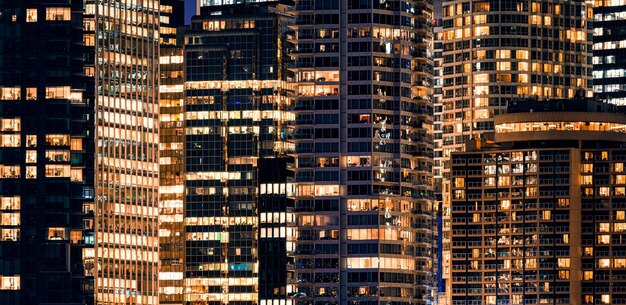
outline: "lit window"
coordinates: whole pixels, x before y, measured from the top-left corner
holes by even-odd
[[[18,212],[4,212],[0,213],[0,225],[5,226],[19,226],[20,224],[20,213]]]
[[[584,275],[583,279],[586,280],[593,280],[593,271],[584,271]]]
[[[20,135],[18,134],[2,134],[4,135],[0,135],[0,147],[19,147],[21,142]]]
[[[70,166],[68,165],[58,165],[46,164],[45,171],[45,176],[48,177],[70,177]]]
[[[598,244],[610,244],[610,235],[606,234],[607,235],[598,235]]]
[[[26,100],[36,100],[37,98],[37,88],[27,88],[26,91]]]
[[[37,22],[38,18],[37,17],[37,9],[33,8],[30,8],[26,10],[26,21],[29,22]]]
[[[65,228],[49,228],[48,231],[48,240],[66,240],[68,239],[67,234],[67,229]]]
[[[21,99],[21,89],[18,87],[0,87],[0,100],[17,100]]]
[[[0,275],[0,290],[20,290],[20,277],[19,275],[13,276],[8,276]]]
[[[37,167],[35,166],[27,166],[26,169],[26,179],[36,179],[37,177]]]
[[[50,8],[46,8],[46,20],[49,21],[69,21],[71,18],[71,12],[69,7],[65,8],[60,8],[48,7]]]
[[[76,151],[78,151],[83,150],[82,139],[83,138],[72,138],[71,140],[71,144],[70,149]]]
[[[68,86],[58,86],[56,87],[46,87],[46,91],[45,96],[46,99],[69,99],[70,97],[70,87]]]
[[[598,259],[598,267],[601,268],[610,268],[611,264],[611,259]]]
[[[20,229],[18,228],[13,228],[7,229],[9,228],[4,228],[0,230],[1,241],[19,241],[20,239]]]
[[[599,232],[610,232],[610,223],[600,223],[599,226]]]
[[[26,147],[36,147],[37,145],[37,136],[35,135],[27,135],[26,138]]]

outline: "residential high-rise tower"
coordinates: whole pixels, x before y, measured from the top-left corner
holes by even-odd
[[[463,150],[468,140],[488,137],[494,130],[494,116],[505,112],[508,102],[513,99],[524,97],[542,100],[591,96],[592,9],[588,1],[489,1],[445,0],[442,5],[442,31],[441,40],[443,51],[441,85],[443,94],[441,113],[442,153],[436,156],[436,163],[440,165],[442,180],[443,245],[445,250],[449,243],[450,209],[450,153]],[[442,272],[445,278],[450,274],[450,255],[444,250]]]
[[[561,100],[544,102],[517,101],[506,114],[495,116],[495,143],[483,141],[468,146],[468,152],[452,154],[452,180],[450,296],[452,305],[483,304],[487,305],[508,304],[620,304],[626,302],[626,295],[622,283],[626,277],[626,248],[620,240],[626,230],[626,176],[623,171],[626,158],[626,115],[610,105],[582,100]]]
[[[432,103],[431,98],[432,66],[432,3],[428,1],[324,1],[297,0],[296,7],[294,66],[295,78],[294,181],[293,235],[288,238],[287,252],[290,258],[288,286],[289,304],[427,304],[432,300],[435,281],[436,237],[432,182]]]
[[[626,3],[619,1],[594,1],[594,6],[593,11],[594,17],[593,28],[593,77],[594,81],[593,86],[594,95],[599,99],[608,103],[623,105],[626,103],[626,59],[623,55],[626,50]]]

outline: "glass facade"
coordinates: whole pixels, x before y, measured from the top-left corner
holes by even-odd
[[[288,304],[362,304],[426,304],[432,300],[435,286],[436,230],[432,183],[432,103],[431,99],[432,69],[432,3],[428,1],[322,1],[298,0],[295,6],[296,15],[294,60],[295,84],[294,92],[296,120],[293,133],[295,147],[293,229],[288,231]]]
[[[294,119],[289,110],[291,100],[287,98],[286,71],[283,66],[286,58],[283,54],[288,44],[284,38],[287,25],[293,18],[285,12],[286,7],[279,5],[242,5],[211,8],[213,13],[203,10],[203,14],[192,18],[191,29],[185,34],[185,112],[185,248],[185,303],[190,304],[229,304],[250,305],[259,303],[259,295],[268,298],[266,286],[274,284],[280,296],[280,279],[269,279],[264,275],[265,283],[259,283],[260,264],[267,264],[267,249],[261,249],[259,245],[276,242],[268,239],[268,230],[275,239],[287,233],[283,225],[285,212],[274,211],[281,206],[266,207],[259,204],[260,196],[268,197],[268,189],[260,174],[261,159],[277,157],[291,151],[292,144],[286,142],[286,125]],[[286,184],[277,182],[276,194],[287,194]],[[268,214],[273,224],[275,212],[278,217],[276,230],[268,224]],[[273,182],[269,191],[274,193]]]
[[[605,102],[618,105],[626,105],[626,59],[623,55],[626,50],[626,1],[620,0],[615,1],[609,0],[597,0],[592,2],[594,3],[593,54],[593,77],[594,81],[593,86],[594,95]]]
[[[95,64],[96,93],[95,106],[95,126],[96,150],[95,154],[96,180],[96,240],[95,253],[97,261],[96,288],[96,304],[155,304],[159,303],[158,288],[159,242],[158,238],[159,134],[158,74],[159,68],[159,0],[145,0],[141,1],[100,1],[88,2],[87,7],[95,10]]]
[[[184,152],[183,148],[184,138],[184,118],[183,111],[184,101],[183,52],[182,39],[177,41],[177,35],[184,23],[183,0],[160,0],[161,15],[160,20],[160,51],[159,64],[160,68],[159,103],[160,112],[159,117],[159,162],[160,166],[159,179],[159,259],[160,263],[159,276],[159,299],[161,304],[181,305],[184,301],[184,249],[185,239],[183,218],[184,214]]]
[[[88,44],[93,42],[93,15],[85,12],[82,1],[61,1],[49,2],[17,0],[2,0],[0,4],[0,278],[0,304],[93,304],[95,263],[94,258],[94,168],[89,156],[93,155],[93,120],[94,94],[93,67],[82,62],[94,62],[93,51]]]

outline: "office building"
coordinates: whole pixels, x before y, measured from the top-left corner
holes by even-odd
[[[184,305],[184,246],[185,240],[183,215],[184,189],[184,125],[183,107],[184,103],[183,82],[183,41],[176,36],[182,38],[184,19],[184,0],[160,0],[161,13],[160,20],[160,54],[159,61],[160,69],[159,98],[160,117],[159,124],[159,157],[160,163],[159,184],[159,296],[160,304]]]
[[[293,53],[295,78],[294,97],[296,118],[294,136],[295,147],[293,228],[288,235],[287,253],[290,257],[287,292],[289,296],[288,304],[362,304],[427,304],[432,301],[435,282],[436,237],[432,182],[432,103],[431,99],[432,65],[432,4],[428,1],[318,1],[296,0],[295,48]]]
[[[159,1],[98,2],[94,1],[56,1],[52,2],[4,0],[0,2],[0,92],[2,124],[0,194],[1,231],[0,258],[3,267],[0,272],[0,304],[153,304],[157,303],[158,231],[157,189],[158,183],[158,115],[157,94]]]
[[[96,2],[86,5],[87,14],[95,8],[95,61],[96,99],[94,116],[96,149],[95,155],[96,187],[96,239],[95,254],[98,266],[96,277],[96,304],[153,304],[158,303],[158,189],[159,182],[158,137],[159,120],[158,87],[159,42],[158,38],[159,20],[159,1],[147,0],[140,2],[127,2],[124,7],[115,2]]]
[[[623,55],[626,50],[626,2],[618,1],[599,0],[594,2],[593,15],[594,13],[593,26],[593,88],[594,94],[598,99],[612,104],[623,105],[626,103],[626,77],[625,73],[626,65],[626,59]]]
[[[277,240],[286,238],[286,213],[276,210],[286,206],[286,177],[260,172],[268,167],[263,158],[279,158],[291,151],[293,144],[285,142],[287,134],[286,126],[293,121],[287,90],[285,63],[288,58],[285,54],[288,44],[285,36],[293,16],[287,12],[287,7],[277,1],[259,4],[249,4],[202,6],[201,15],[192,17],[191,28],[185,35],[185,102],[184,107],[185,133],[185,254],[184,295],[186,304],[229,304],[233,305],[264,304],[280,304],[279,296],[286,293],[283,280],[260,270],[260,266],[273,266],[287,259],[278,257],[286,249],[278,250]],[[276,246],[277,261],[268,260],[268,250],[259,247],[270,244]],[[281,195],[285,198],[267,198]],[[277,173],[282,170],[270,168]]]
[[[477,304],[623,304],[626,300],[622,283],[626,278],[626,248],[621,241],[626,225],[626,177],[623,166],[626,159],[626,115],[610,105],[582,100],[560,100],[544,102],[519,101],[510,106],[507,114],[495,116],[495,142],[475,141],[468,143],[467,152],[453,154],[451,170],[451,254],[450,289],[451,304],[462,305]]]
[[[591,82],[592,16],[591,4],[586,1],[447,1],[442,2],[442,22],[443,32],[441,38],[443,51],[442,99],[441,117],[442,141],[441,154],[436,157],[442,179],[443,248],[449,243],[450,175],[450,153],[464,150],[466,141],[476,138],[488,138],[494,128],[494,116],[505,112],[509,100],[524,97],[531,97],[541,100],[556,98],[591,97],[592,86]],[[449,258],[444,250],[442,273],[445,277],[450,274]]]

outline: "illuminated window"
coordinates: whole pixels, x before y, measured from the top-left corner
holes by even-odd
[[[610,194],[610,187],[599,187],[599,195],[602,196],[609,196]]]
[[[48,134],[47,136],[46,134],[46,144],[50,146],[65,146],[69,145],[69,136],[67,135],[52,134]]]
[[[626,220],[626,215],[625,211],[616,211],[616,214],[615,219],[618,220]]]
[[[613,170],[614,172],[618,172],[620,173],[624,171],[624,163],[614,163],[613,166]]]
[[[26,100],[36,100],[37,98],[37,88],[27,88],[26,91]]]
[[[70,148],[71,150],[78,151],[83,150],[82,139],[83,138],[71,138],[71,143]]]
[[[609,304],[611,303],[610,299],[610,295],[606,294],[602,294],[604,295],[601,295],[601,303],[604,304]]]
[[[0,165],[0,178],[11,179],[20,178],[20,165],[14,166]]]
[[[558,273],[558,278],[561,279],[568,279],[570,278],[570,274],[569,270],[559,270]]]
[[[18,212],[4,212],[0,213],[0,225],[5,226],[19,226],[20,224],[20,213]]]
[[[26,138],[26,147],[36,147],[37,145],[37,136],[35,135],[27,135]]]
[[[593,280],[593,271],[584,271],[584,274],[583,279],[586,280]]]
[[[55,87],[46,87],[45,98],[48,99],[69,99],[70,97],[70,87],[68,86],[59,86]]]
[[[63,228],[49,228],[48,231],[48,240],[67,240],[68,238],[67,234],[68,230],[69,229]]]
[[[559,268],[569,268],[570,266],[570,259],[568,258],[558,258],[557,264]]]
[[[71,181],[76,182],[82,182],[83,180],[83,172],[81,168],[72,168],[71,170],[70,177]]]
[[[598,259],[598,267],[601,268],[610,268],[611,266],[611,259]]]
[[[45,171],[45,176],[48,177],[70,177],[70,166],[68,165],[58,165],[46,164]]]
[[[33,8],[28,8],[30,9],[26,9],[26,21],[30,23],[31,22],[37,22],[37,9]]]
[[[20,290],[20,276],[18,275],[14,276],[10,276],[0,275],[0,290]]]
[[[20,134],[2,134],[4,135],[0,135],[0,147],[19,147],[21,144],[21,139]]]
[[[598,235],[598,244],[610,244],[610,235],[606,234],[604,235]]]
[[[18,87],[0,87],[0,100],[17,100],[21,99],[21,89]]]
[[[583,253],[584,256],[593,256],[593,247],[585,247]]]
[[[49,21],[69,21],[71,18],[71,12],[69,7],[65,8],[59,8],[50,7],[46,8],[46,20]]]
[[[37,167],[35,166],[26,166],[26,176],[25,174],[26,179],[36,179],[37,177]]]
[[[4,228],[0,229],[0,236],[2,241],[19,241],[20,239],[20,229],[18,228]]]

